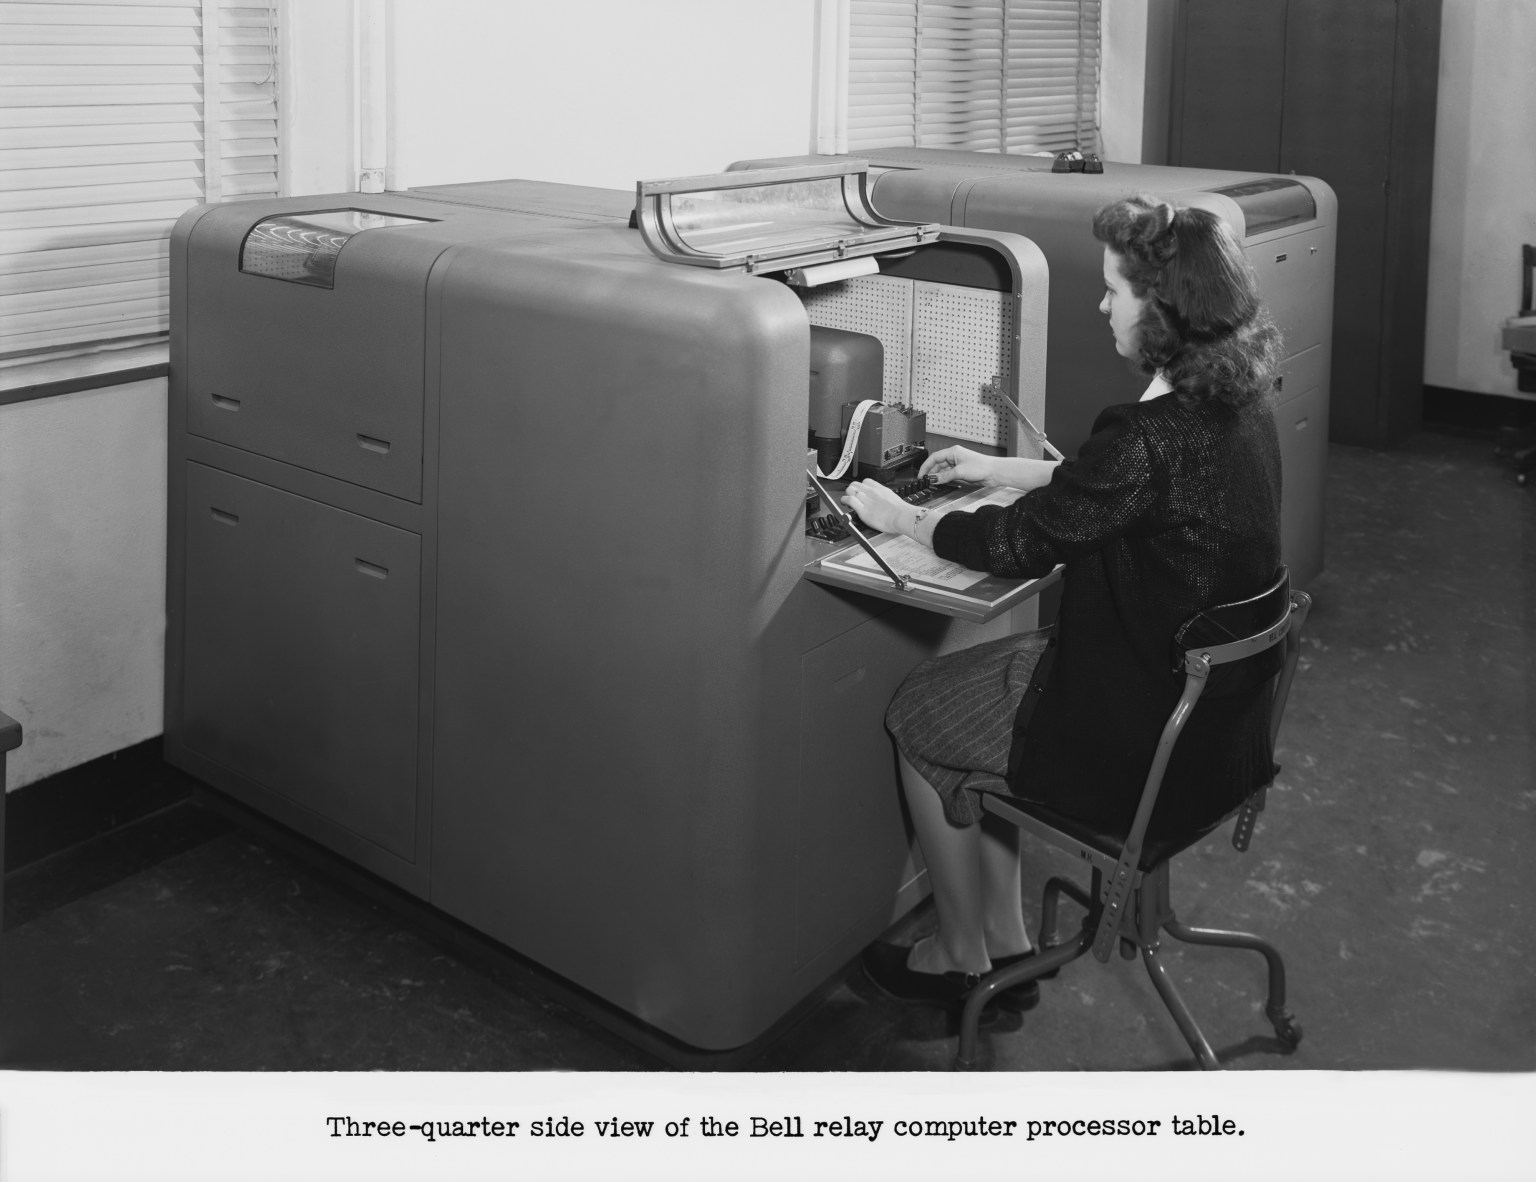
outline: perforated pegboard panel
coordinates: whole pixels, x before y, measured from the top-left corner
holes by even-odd
[[[1013,331],[1010,296],[1005,293],[919,281],[915,283],[911,405],[926,412],[929,430],[971,441],[1006,447],[1011,436],[1009,417],[998,404],[993,388],[1011,389],[1010,339]]]
[[[903,403],[926,412],[928,429],[948,436],[1006,448],[1011,437],[1009,416],[997,405],[992,384],[1011,389],[1010,340],[1013,329],[1010,297],[1005,293],[883,276],[865,276],[801,293],[812,325],[867,333],[880,339],[885,350],[884,401]]]
[[[885,362],[882,398],[887,403],[911,404],[911,349],[914,284],[912,280],[875,275],[858,277],[824,287],[808,289],[801,293],[811,325],[864,333],[878,337],[884,349]]]

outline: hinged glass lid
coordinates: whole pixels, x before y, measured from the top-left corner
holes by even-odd
[[[1317,215],[1316,201],[1309,190],[1298,181],[1281,177],[1271,177],[1212,190],[1233,200],[1244,213],[1246,236],[1251,237],[1257,234],[1303,221],[1315,219]]]
[[[436,219],[383,214],[359,209],[342,209],[275,216],[258,223],[247,235],[241,248],[240,271],[311,286],[333,289],[336,263],[342,247],[356,234],[373,229],[425,225]]]
[[[682,179],[641,182],[637,185],[637,223],[652,252],[670,261],[720,269],[739,268],[751,273],[817,265],[937,239],[937,225],[899,222],[881,217],[870,206],[866,182],[868,165],[865,161],[830,161],[826,164],[740,171]]]

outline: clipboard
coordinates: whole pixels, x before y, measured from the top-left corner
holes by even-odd
[[[986,622],[1031,598],[1059,579],[1060,567],[1037,579],[1008,579],[967,569],[937,557],[932,551],[900,534],[878,534],[871,540],[855,529],[853,542],[836,544],[806,564],[804,574],[807,579],[976,623]],[[946,508],[964,510],[987,504],[1005,504],[1023,493],[1010,489],[963,489],[952,499],[934,503]],[[829,504],[833,495],[817,482]],[[839,504],[833,506],[846,519],[847,511]]]

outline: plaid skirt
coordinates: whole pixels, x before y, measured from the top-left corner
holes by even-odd
[[[975,824],[983,815],[979,792],[1008,793],[1007,774],[1014,719],[1038,661],[1051,637],[1051,630],[1037,630],[987,642],[923,662],[912,671],[894,695],[885,722],[903,755],[939,793],[948,822],[959,828]]]

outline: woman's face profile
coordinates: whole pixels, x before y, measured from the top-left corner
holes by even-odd
[[[1146,300],[1136,296],[1121,271],[1120,257],[1106,245],[1103,262],[1105,293],[1098,309],[1109,318],[1117,352],[1124,358],[1134,359],[1137,354],[1137,330]]]

